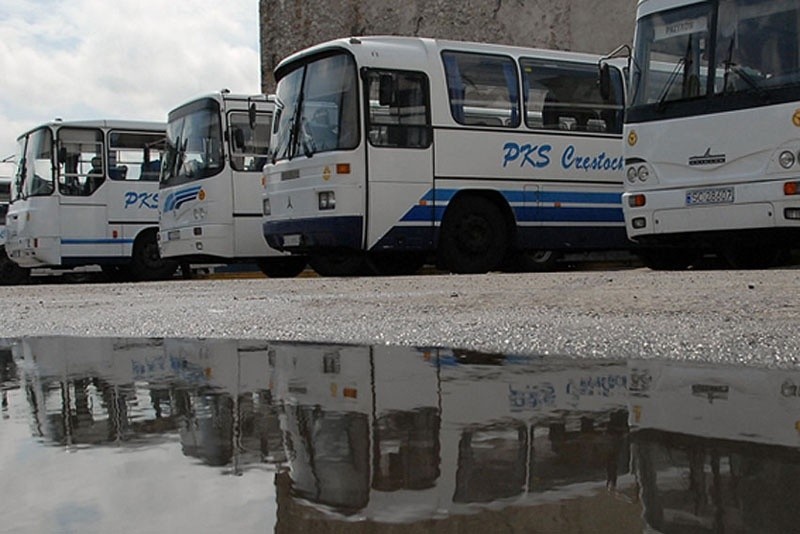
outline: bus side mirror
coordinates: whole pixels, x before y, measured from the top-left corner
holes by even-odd
[[[607,63],[601,63],[599,69],[599,88],[602,99],[606,102],[610,100],[611,94],[611,79],[610,68]]]
[[[381,74],[379,80],[379,105],[384,106],[391,106],[395,103],[394,92],[394,82],[393,77],[389,74]]]
[[[255,103],[251,103],[248,109],[249,126],[251,130],[255,130],[256,126],[256,107]]]
[[[58,160],[58,163],[63,163],[66,161],[67,157],[67,151],[66,147],[60,147],[58,150],[57,156]]]

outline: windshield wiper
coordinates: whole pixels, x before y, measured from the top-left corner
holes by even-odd
[[[690,34],[687,44],[686,51],[676,64],[671,73],[659,98],[656,108],[659,112],[662,112],[666,106],[667,98],[674,83],[678,76],[679,70],[682,66],[684,75],[683,78],[684,88],[682,92],[682,97],[685,97],[686,85],[687,72],[692,64],[691,56],[692,52],[692,37]]]
[[[769,102],[769,95],[760,85],[758,81],[750,74],[732,60],[733,48],[734,42],[732,39],[728,51],[728,55],[724,63],[723,94],[728,92],[730,73],[736,74],[741,79],[765,102]]]
[[[686,57],[681,57],[676,64],[667,81],[659,97],[656,108],[659,112],[663,111],[666,106],[667,98],[674,83],[678,76],[679,69],[683,66],[686,60]]]
[[[303,136],[302,143],[304,151],[304,155],[309,158],[313,156],[316,151],[316,144],[313,138],[313,133],[308,123],[308,121],[301,117],[301,128]]]

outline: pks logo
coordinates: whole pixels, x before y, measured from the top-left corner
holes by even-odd
[[[158,193],[128,191],[125,194],[125,202],[124,206],[126,210],[130,207],[134,207],[137,209],[152,209],[154,210],[158,208]]]
[[[178,210],[185,203],[199,198],[202,201],[205,197],[205,192],[201,190],[201,186],[193,186],[188,188],[177,191],[168,195],[165,201],[164,211]]]

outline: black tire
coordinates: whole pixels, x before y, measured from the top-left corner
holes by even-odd
[[[440,261],[445,268],[453,273],[470,274],[485,273],[498,268],[503,262],[508,251],[509,239],[507,223],[498,205],[485,198],[476,196],[468,196],[456,200],[454,204],[448,208],[443,221],[439,247]]]
[[[367,258],[367,262],[375,274],[381,276],[395,276],[412,275],[419,271],[425,263],[426,255],[420,252],[371,252]]]
[[[653,270],[666,270],[671,271],[684,270],[691,266],[699,257],[699,253],[693,249],[665,248],[638,252],[638,254],[645,266]]]
[[[723,256],[730,267],[734,269],[750,270],[757,269],[765,269],[778,265],[783,251],[779,247],[768,245],[750,245],[748,246],[731,247],[723,250]]]
[[[259,268],[268,278],[293,278],[299,275],[307,266],[307,258],[303,256],[284,256],[280,257],[274,257],[257,262]]]
[[[4,248],[0,248],[0,285],[18,285],[28,281],[30,272],[29,269],[21,267],[9,258],[8,257]]]
[[[178,262],[174,260],[166,260],[160,257],[155,230],[146,230],[139,235],[134,243],[130,267],[133,278],[139,281],[146,281],[161,280],[169,278],[174,275],[178,267]]]
[[[367,274],[368,270],[363,253],[356,251],[338,251],[312,256],[308,261],[309,265],[321,276],[338,276],[342,277],[357,276]]]

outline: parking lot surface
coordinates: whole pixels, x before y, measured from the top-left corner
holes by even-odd
[[[634,269],[546,273],[467,275],[422,275],[403,277],[189,280],[127,284],[41,284],[1,288],[0,337],[43,335],[230,338],[419,346],[445,346],[506,353],[555,354],[578,357],[623,358],[663,357],[687,360],[772,366],[794,366],[800,354],[800,303],[797,292],[797,270],[656,272],[642,268]]]

